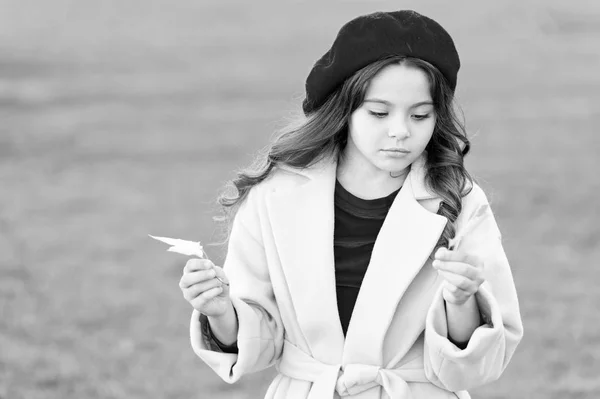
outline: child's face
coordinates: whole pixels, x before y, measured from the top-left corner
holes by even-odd
[[[430,91],[429,81],[425,73],[417,68],[401,65],[390,65],[379,72],[371,81],[362,105],[352,113],[350,120],[348,143],[345,149],[346,157],[360,163],[376,172],[401,172],[410,166],[423,152],[433,133],[436,117]]]

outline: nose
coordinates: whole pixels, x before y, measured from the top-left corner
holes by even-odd
[[[390,120],[389,130],[388,131],[388,135],[390,138],[394,138],[398,140],[404,139],[410,137],[409,127],[403,117],[398,117],[393,120]]]
[[[389,128],[388,135],[389,137],[398,140],[404,139],[410,137],[410,133],[406,125],[403,125],[399,126],[393,126]]]

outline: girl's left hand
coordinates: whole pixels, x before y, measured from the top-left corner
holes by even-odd
[[[477,292],[481,284],[485,281],[483,271],[483,262],[478,257],[464,253],[459,250],[449,250],[445,248],[439,248],[435,254],[435,259],[432,265],[445,280],[446,284],[442,292],[446,302],[458,305],[462,305]]]

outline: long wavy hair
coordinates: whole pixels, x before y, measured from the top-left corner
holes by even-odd
[[[427,154],[426,167],[426,184],[430,190],[440,196],[442,200],[437,213],[447,218],[448,222],[435,248],[447,246],[449,241],[456,233],[454,224],[462,209],[461,198],[468,193],[468,182],[472,184],[472,179],[464,167],[464,157],[471,147],[463,124],[457,116],[454,101],[454,95],[440,71],[429,63],[417,58],[401,56],[393,56],[375,62],[359,70],[330,95],[326,102],[310,114],[290,123],[276,134],[272,143],[257,156],[253,165],[239,172],[236,178],[230,182],[235,189],[235,193],[224,191],[217,200],[222,207],[225,215],[214,218],[219,221],[228,221],[230,226],[236,211],[247,196],[250,190],[269,176],[275,167],[282,164],[298,168],[308,168],[325,157],[341,155],[347,144],[349,122],[352,113],[362,105],[370,82],[383,68],[393,64],[402,64],[422,70],[428,78],[436,116],[436,122],[431,140],[426,147]]]

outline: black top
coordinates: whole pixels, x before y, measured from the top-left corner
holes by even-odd
[[[369,200],[359,198],[347,191],[337,180],[334,197],[335,215],[334,244],[335,272],[338,312],[345,337],[360,288],[369,263],[375,241],[390,208],[400,189],[397,190],[385,197]],[[207,322],[206,336],[214,341],[224,352],[237,353],[237,343],[230,346],[223,345],[211,334],[210,327]]]
[[[338,310],[344,334],[346,334],[356,299],[369,263],[374,244],[388,212],[400,188],[386,197],[369,200],[358,198],[346,190],[340,183],[336,180],[335,195],[335,219],[334,242],[335,269]]]

